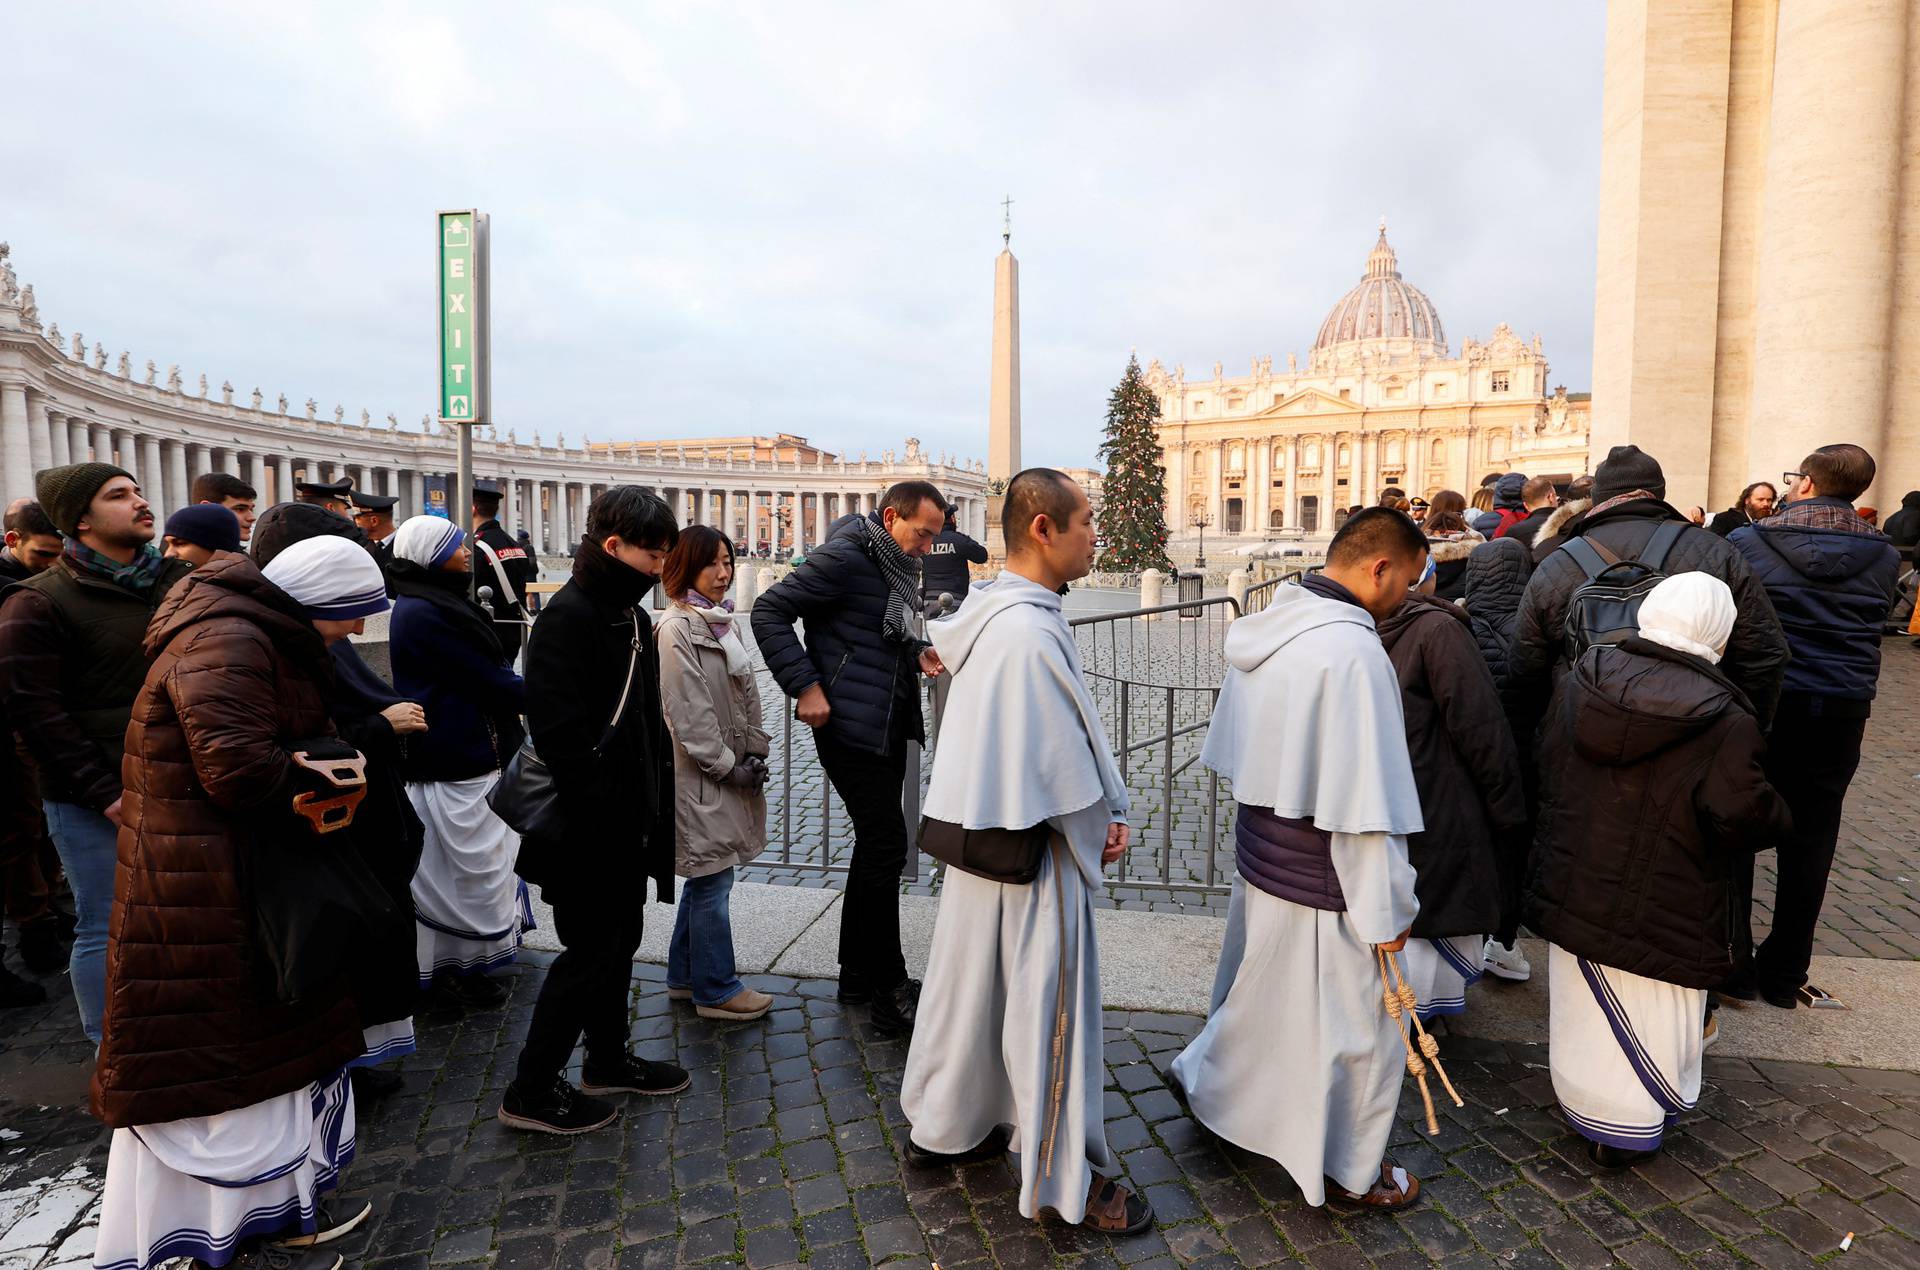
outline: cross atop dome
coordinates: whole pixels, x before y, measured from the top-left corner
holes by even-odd
[[[1366,274],[1367,278],[1379,278],[1398,277],[1396,256],[1386,237],[1386,216],[1380,218],[1378,239],[1368,258]]]

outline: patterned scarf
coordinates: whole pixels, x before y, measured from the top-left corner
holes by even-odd
[[[869,553],[879,567],[888,585],[889,594],[883,627],[885,637],[904,643],[916,643],[909,616],[914,606],[919,584],[917,567],[875,516],[867,516],[855,522],[866,535]]]
[[[683,597],[683,602],[690,607],[701,612],[718,637],[724,637],[731,628],[731,616],[735,610],[734,600],[725,599],[717,605],[696,590],[689,589]]]
[[[122,564],[86,546],[76,537],[70,537],[65,541],[64,554],[75,568],[108,581],[136,595],[144,597],[149,594],[159,579],[165,564],[164,557],[152,543],[143,544],[129,563]]]

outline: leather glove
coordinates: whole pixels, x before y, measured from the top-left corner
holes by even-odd
[[[750,760],[737,763],[723,780],[724,784],[750,790],[758,789],[765,779],[764,769],[757,769]]]

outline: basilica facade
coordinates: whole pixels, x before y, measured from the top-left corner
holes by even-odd
[[[1207,380],[1189,380],[1183,366],[1169,372],[1156,358],[1147,369],[1147,381],[1160,400],[1159,434],[1166,471],[1166,522],[1175,539],[1221,536],[1231,541],[1329,532],[1344,520],[1346,507],[1372,504],[1389,485],[1426,496],[1446,487],[1470,494],[1487,472],[1519,471],[1567,480],[1588,470],[1589,394],[1547,388],[1549,369],[1539,336],[1524,341],[1502,322],[1485,342],[1467,338],[1454,356],[1435,305],[1402,277],[1383,223],[1360,282],[1332,307],[1303,365],[1290,353],[1283,369],[1269,356],[1256,359],[1247,375],[1228,378],[1218,362]]]

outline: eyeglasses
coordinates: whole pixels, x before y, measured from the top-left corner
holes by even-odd
[[[1790,491],[1806,474],[1800,472],[1788,471],[1782,473],[1783,481],[1783,485]]]

